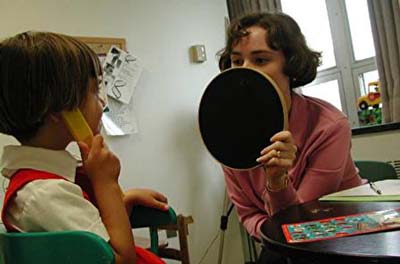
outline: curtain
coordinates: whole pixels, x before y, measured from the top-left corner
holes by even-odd
[[[382,110],[384,121],[385,123],[396,122],[400,122],[400,6],[400,0],[368,0],[368,4],[372,30],[376,52],[376,61],[380,79],[380,84],[382,100]]]
[[[254,12],[275,12],[281,10],[280,1],[278,0],[227,0],[227,3],[230,21],[241,16],[247,14]]]

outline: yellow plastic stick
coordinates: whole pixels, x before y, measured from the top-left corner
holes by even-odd
[[[87,123],[83,115],[79,109],[77,107],[77,109],[70,111],[63,111],[62,114],[63,119],[73,137],[77,142],[82,141],[89,145],[90,146],[92,141],[93,135],[93,133],[91,129]],[[123,200],[124,195],[123,191],[120,188],[120,192]]]
[[[90,145],[93,137],[93,133],[86,121],[80,110],[77,107],[77,109],[70,111],[63,111],[62,114],[64,121],[73,137],[77,142],[82,141]]]

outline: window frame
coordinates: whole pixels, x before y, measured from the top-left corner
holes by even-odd
[[[367,58],[362,60],[355,60],[355,56],[353,50],[350,27],[347,13],[345,0],[325,0],[332,37],[336,66],[318,71],[316,79],[305,87],[314,85],[333,80],[337,80],[339,88],[339,92],[342,106],[342,110],[348,117],[352,128],[359,128],[357,98],[361,96],[360,87],[359,76],[367,72],[377,70],[376,62],[374,57]]]

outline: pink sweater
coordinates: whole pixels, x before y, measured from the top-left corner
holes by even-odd
[[[351,132],[347,118],[344,114],[328,103],[318,99],[292,93],[292,104],[289,119],[289,129],[293,136],[298,149],[297,157],[293,166],[289,171],[289,182],[288,187],[281,191],[271,192],[265,188],[265,174],[262,167],[246,171],[238,171],[223,167],[229,197],[236,207],[240,221],[251,235],[259,238],[259,231],[262,224],[268,217],[289,206],[317,199],[323,195],[360,185],[362,182],[350,154],[351,142]]]

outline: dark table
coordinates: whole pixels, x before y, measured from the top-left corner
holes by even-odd
[[[279,212],[265,222],[261,227],[261,231],[264,245],[271,250],[289,257],[294,260],[299,259],[305,259],[313,263],[338,263],[342,264],[347,263],[400,263],[400,230],[391,230],[377,233],[373,233],[311,242],[290,244],[286,242],[281,226],[283,224],[302,222],[332,217],[387,209],[400,208],[400,202],[325,202],[313,201],[308,203],[292,206]]]

